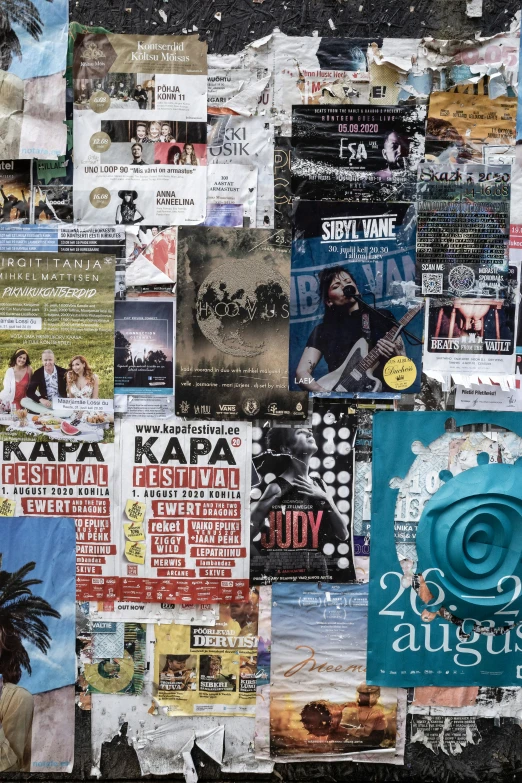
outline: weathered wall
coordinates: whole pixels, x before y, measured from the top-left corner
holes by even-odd
[[[114,32],[161,34],[176,34],[197,29],[208,41],[210,53],[228,53],[237,51],[250,41],[270,33],[275,26],[291,35],[310,35],[317,30],[320,35],[355,37],[420,37],[425,36],[462,38],[480,30],[484,36],[507,29],[520,4],[520,0],[484,0],[482,19],[467,19],[465,0],[116,0],[115,0],[71,0],[71,20],[90,25],[100,25]],[[522,742],[520,729],[516,726],[497,728],[489,721],[478,720],[482,741],[478,746],[469,746],[458,756],[436,755],[419,744],[407,751],[405,767],[343,763],[329,764],[317,763],[277,765],[275,775],[256,777],[254,783],[265,781],[294,781],[328,783],[339,781],[438,781],[522,781]],[[117,735],[102,747],[101,768],[104,780],[134,780],[140,777],[137,757],[124,736]],[[76,760],[74,772],[68,779],[74,781],[88,778],[91,767],[90,750],[90,714],[78,712],[76,726]],[[217,765],[196,748],[193,753],[200,781],[231,780],[222,776]],[[51,776],[39,774],[34,776],[20,775],[18,779],[55,779]],[[221,12],[221,22],[215,18],[216,12]]]

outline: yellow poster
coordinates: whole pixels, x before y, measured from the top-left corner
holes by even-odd
[[[168,716],[180,716],[210,714],[215,715],[238,715],[255,716],[257,648],[259,598],[258,589],[253,587],[250,592],[248,601],[243,603],[221,604],[216,626],[162,624],[155,627],[154,694],[159,705],[168,707]]]

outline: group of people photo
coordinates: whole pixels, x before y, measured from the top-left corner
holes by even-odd
[[[105,92],[111,99],[111,108],[117,108],[121,106],[138,108],[142,110],[155,110],[155,78],[149,74],[140,74],[126,73],[124,74],[110,74],[100,79],[85,79],[75,80],[74,87],[74,102],[77,108],[88,107],[92,95],[99,92]]]
[[[56,362],[54,352],[50,349],[44,350],[41,355],[41,365],[34,372],[28,351],[21,347],[12,354],[3,381],[3,388],[0,394],[0,404],[4,412],[7,412],[24,408],[35,413],[48,413],[56,398],[99,399],[99,379],[84,356],[76,355],[70,360],[67,367],[61,367]]]

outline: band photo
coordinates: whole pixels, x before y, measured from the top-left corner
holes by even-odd
[[[135,108],[141,110],[155,110],[155,79],[153,75],[149,74],[121,73],[123,74],[111,73],[99,79],[75,79],[73,83],[74,89],[74,105],[76,109],[90,108],[89,102],[93,94],[101,92],[106,93],[110,99],[110,109],[122,108],[127,109]]]

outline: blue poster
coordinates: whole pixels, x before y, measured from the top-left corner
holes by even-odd
[[[422,321],[423,301],[415,298],[415,205],[403,203],[376,203],[318,202],[301,200],[294,202],[294,235],[292,253],[290,331],[290,388],[337,397],[397,396],[402,392],[414,392],[420,390]]]
[[[68,34],[68,0],[35,0],[31,3],[20,0],[11,0],[11,9],[6,5],[7,15],[2,14],[2,37],[4,41],[0,55],[0,68],[9,72],[25,80],[35,77],[48,76],[65,70]]]
[[[516,414],[486,412],[462,413],[458,412],[376,413],[373,420],[373,473],[368,654],[368,682],[385,686],[521,686],[522,680],[522,423]]]
[[[76,662],[75,650],[76,544],[75,521],[71,518],[9,517],[11,500],[0,497],[0,527],[2,532],[0,552],[0,738],[4,752],[3,734],[8,744],[7,751],[0,757],[0,771],[49,772],[72,772],[74,752],[74,725]]]

